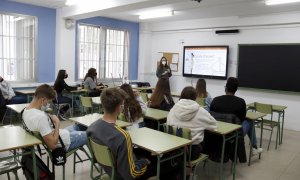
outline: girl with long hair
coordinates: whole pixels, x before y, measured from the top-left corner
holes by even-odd
[[[84,88],[90,91],[89,94],[90,97],[93,97],[100,96],[101,92],[101,89],[105,88],[104,87],[103,85],[97,86],[97,72],[95,68],[90,68],[84,79]]]
[[[172,73],[167,61],[166,57],[162,57],[156,71],[156,76],[159,78],[168,78],[172,76]]]
[[[157,83],[154,91],[152,95],[151,96],[149,104],[150,107],[153,108],[169,111],[173,106],[174,104],[174,102],[171,96],[169,81],[169,79],[167,78],[160,78]]]
[[[126,92],[128,96],[125,98],[124,105],[124,112],[125,120],[132,123],[132,128],[138,128],[142,126],[143,122],[143,114],[145,114],[147,109],[147,105],[146,104],[142,99],[139,93],[140,92],[134,92],[129,84],[122,84],[120,88]]]
[[[206,87],[206,81],[203,79],[198,79],[196,87],[197,97],[198,98],[204,98],[205,106],[206,106],[205,109],[209,111],[210,107],[210,105],[212,101],[211,95],[207,92]]]

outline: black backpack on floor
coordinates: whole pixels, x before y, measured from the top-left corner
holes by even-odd
[[[55,176],[49,169],[41,159],[35,154],[36,161],[37,175],[38,180],[55,180]],[[33,163],[33,159],[31,154],[27,155],[23,155],[21,160],[22,168],[24,174],[27,180],[33,180],[34,178]]]

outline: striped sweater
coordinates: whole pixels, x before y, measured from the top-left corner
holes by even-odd
[[[132,144],[131,139],[129,135],[126,131],[112,123],[108,123],[100,119],[89,126],[87,130],[87,135],[93,139],[96,143],[108,146],[112,152],[116,163],[115,168],[116,166],[116,174],[115,176],[117,180],[122,179],[127,180],[134,179],[142,175],[146,172],[148,161],[144,159],[138,160],[135,157],[132,150]],[[111,176],[111,168],[103,166],[104,170]]]

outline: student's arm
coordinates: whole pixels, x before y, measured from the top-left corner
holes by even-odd
[[[136,99],[139,103],[141,107],[142,111],[142,114],[146,114],[147,109],[147,105],[143,100],[140,95],[139,93],[137,96],[136,94]]]
[[[202,122],[205,126],[205,129],[211,130],[215,130],[217,127],[217,122],[213,116],[211,116],[211,114],[207,111],[204,109],[200,107],[200,111],[202,112],[201,118],[200,116]]]
[[[63,88],[68,91],[76,90],[77,88],[78,87],[73,87],[68,85],[64,80],[63,83]]]
[[[172,75],[172,71],[170,67],[168,65],[168,77],[171,77]]]
[[[122,134],[124,138],[121,139],[118,146],[115,157],[116,157],[116,161],[118,173],[122,176],[122,179],[131,180],[129,179],[134,179],[142,175],[146,172],[147,166],[149,163],[149,161],[145,159],[137,160],[134,156],[132,149],[132,146],[131,139],[128,133],[124,130],[118,127],[116,127]]]
[[[240,120],[241,122],[245,120],[246,116],[246,104],[244,100],[243,99],[243,103],[241,109],[241,119]]]
[[[52,150],[56,148],[58,143],[59,135],[59,130],[60,122],[57,116],[53,115],[51,115],[51,118],[55,126],[55,128],[52,132],[48,134],[43,136],[43,138],[48,148]]]

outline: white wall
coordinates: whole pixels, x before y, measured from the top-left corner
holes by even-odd
[[[75,80],[75,61],[76,63],[75,54],[75,27],[68,29],[65,28],[65,20],[62,16],[62,9],[57,9],[56,14],[56,75],[59,70],[60,69],[64,69],[68,72],[68,76],[69,76],[67,80],[69,82],[74,82]]]
[[[188,78],[182,77],[182,54],[184,45],[229,45],[230,49],[229,60],[229,76],[236,76],[237,66],[237,44],[277,43],[300,43],[300,13],[294,13],[292,14],[279,14],[260,17],[231,17],[215,19],[204,19],[152,24],[141,24],[140,29],[140,40],[139,59],[140,63],[139,70],[139,80],[144,81],[149,81],[153,87],[158,79],[155,76],[156,62],[162,56],[157,52],[169,52],[180,53],[179,67],[179,71],[170,78],[171,90],[180,92],[186,85],[191,85],[191,80],[195,86],[197,79]],[[285,128],[300,131],[300,121],[298,113],[298,109],[300,100],[300,95],[288,93],[268,92],[259,90],[239,89],[236,95],[245,99],[247,103],[257,101],[261,102],[288,106],[285,118]],[[207,79],[208,90],[213,97],[224,94],[224,86],[227,81],[221,80],[217,80]],[[233,35],[217,35],[213,32],[217,29],[226,29],[229,28],[239,28],[241,33]],[[180,44],[183,39],[184,44]]]

